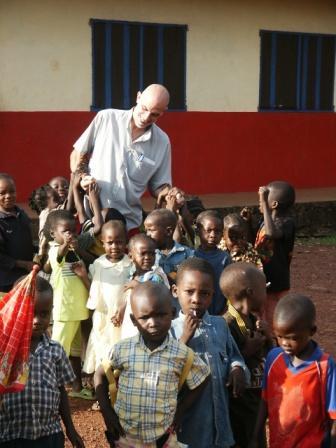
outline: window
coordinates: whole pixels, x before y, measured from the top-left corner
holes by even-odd
[[[137,92],[152,83],[160,83],[167,87],[171,95],[169,109],[186,110],[186,36],[187,26],[181,25],[157,24],[101,20],[91,19],[93,56],[93,99],[92,110],[111,108],[127,109],[134,105]]]
[[[315,111],[334,111],[334,106],[335,36],[300,33],[294,33],[267,31],[261,31],[261,58],[259,110]]]

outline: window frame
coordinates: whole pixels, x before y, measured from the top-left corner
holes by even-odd
[[[262,29],[259,31],[260,41],[259,83],[259,95],[258,112],[278,112],[282,113],[291,112],[321,113],[330,112],[335,112],[335,108],[336,58],[336,34],[331,34],[288,31],[278,31]],[[276,35],[282,35],[286,34],[298,37],[300,42],[297,60],[297,64],[298,70],[302,70],[301,65],[308,65],[307,47],[307,38],[312,36],[322,39],[323,37],[334,38],[334,49],[333,72],[332,76],[333,80],[332,91],[332,107],[329,109],[313,108],[302,107],[303,103],[303,98],[306,98],[306,92],[302,86],[307,82],[307,72],[297,75],[296,104],[301,106],[293,109],[280,109],[275,107],[275,99],[276,47]],[[271,34],[273,50],[272,48],[270,67],[271,74],[270,78],[269,97],[271,103],[273,96],[273,105],[269,108],[261,107],[262,93],[262,62],[263,58],[262,51],[262,36],[266,34]],[[321,62],[321,57],[322,45],[319,45],[319,53],[316,58]],[[317,71],[317,77],[320,81],[321,69],[321,65]],[[301,54],[302,50],[307,53],[303,57]],[[314,92],[316,95],[316,87],[317,81],[316,79]],[[314,97],[315,103],[317,101]],[[303,64],[302,63],[301,57],[303,60]]]
[[[163,72],[164,72],[163,59],[163,28],[179,28],[185,31],[183,42],[183,57],[184,63],[183,86],[183,98],[184,108],[168,109],[170,111],[187,111],[187,97],[186,93],[187,71],[187,57],[186,53],[187,47],[187,37],[188,25],[184,24],[174,24],[150,22],[128,21],[122,20],[90,18],[89,23],[91,30],[92,72],[92,103],[89,110],[96,112],[103,109],[96,105],[96,97],[95,86],[96,76],[95,69],[96,63],[95,50],[95,39],[93,29],[95,23],[103,23],[108,26],[110,34],[113,24],[124,25],[123,33],[124,31],[123,47],[124,61],[123,65],[125,74],[128,73],[125,69],[127,65],[127,59],[125,41],[127,42],[127,33],[129,39],[129,33],[125,32],[126,27],[130,25],[136,25],[140,27],[140,38],[139,43],[140,49],[138,58],[139,62],[139,68],[138,91],[143,91],[144,87],[143,56],[143,29],[146,25],[158,29],[159,40],[158,49],[158,83],[164,85]],[[112,63],[111,50],[108,54],[108,49],[111,42],[105,32],[105,43],[107,43],[105,50],[105,58],[109,54],[105,68],[105,108],[113,108],[112,103],[111,91],[112,87],[108,81],[109,77],[107,75],[111,69]],[[130,98],[130,78],[129,74],[123,82],[123,109],[127,110],[134,105],[135,99]],[[106,97],[110,97],[110,101],[106,102]]]

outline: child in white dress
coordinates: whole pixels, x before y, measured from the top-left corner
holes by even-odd
[[[133,263],[130,274],[129,281],[126,286],[126,308],[121,329],[121,339],[134,336],[139,333],[130,318],[131,310],[130,302],[131,290],[139,283],[150,281],[156,283],[164,283],[169,290],[170,286],[167,277],[161,267],[154,265],[155,261],[155,254],[156,244],[154,240],[145,234],[137,234],[130,239],[128,246],[129,252],[129,256]]]
[[[124,289],[130,275],[131,261],[125,253],[126,245],[126,229],[122,221],[112,220],[102,225],[101,238],[105,252],[106,253],[94,261],[94,262],[89,268],[92,280],[87,307],[94,311],[92,318],[92,328],[89,339],[83,369],[85,373],[92,374],[100,364],[102,359],[107,358],[108,352],[111,348],[111,346],[121,339],[121,326],[126,306]]]

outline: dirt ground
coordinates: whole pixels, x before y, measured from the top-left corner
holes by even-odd
[[[336,355],[335,342],[336,299],[335,301],[336,281],[336,246],[328,246],[316,245],[310,246],[298,244],[296,246],[292,267],[292,291],[304,293],[312,298],[317,308],[317,324],[318,330],[316,339],[323,348],[334,356]],[[105,443],[104,434],[104,426],[102,418],[99,412],[89,410],[93,402],[82,400],[70,399],[73,417],[76,428],[83,438],[87,448],[104,448],[109,446]],[[65,447],[71,447],[68,441]]]

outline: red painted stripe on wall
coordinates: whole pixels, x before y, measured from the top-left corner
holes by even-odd
[[[335,168],[336,164],[336,115],[332,113],[311,113],[169,112],[161,118],[159,124],[170,136],[173,150],[173,171],[174,183],[188,192],[200,194],[251,191],[256,191],[258,186],[275,179],[286,179],[294,184],[296,188],[318,188],[336,186]],[[25,201],[32,190],[56,175],[69,175],[69,156],[74,142],[92,119],[93,114],[89,112],[0,112],[1,171],[6,171],[13,175],[17,183],[18,201]]]

